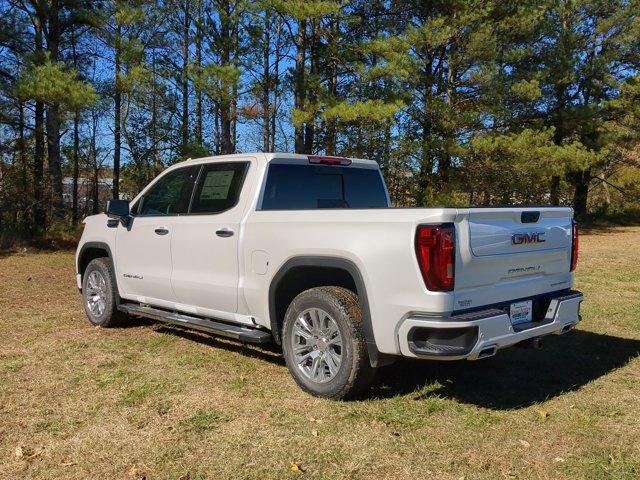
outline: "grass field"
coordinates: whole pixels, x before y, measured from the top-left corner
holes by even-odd
[[[582,235],[577,287],[584,292],[583,321],[575,331],[563,337],[547,337],[543,351],[508,349],[487,360],[446,364],[402,361],[383,370],[367,400],[336,402],[312,398],[297,389],[278,353],[137,320],[128,328],[108,330],[92,327],[86,320],[75,285],[72,252],[11,254],[0,259],[0,478],[184,479],[217,478],[426,478],[477,479],[640,478],[640,228],[623,228]]]

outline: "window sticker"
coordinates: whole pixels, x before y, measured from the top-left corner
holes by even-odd
[[[209,171],[205,178],[200,196],[200,200],[223,200],[227,199],[235,171],[231,170],[220,171],[216,170],[217,171]]]

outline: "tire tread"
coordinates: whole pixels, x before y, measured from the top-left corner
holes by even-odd
[[[358,297],[355,293],[345,288],[336,286],[322,286],[307,290],[299,294],[290,305],[285,318],[285,329],[287,324],[287,320],[292,321],[291,312],[300,309],[297,305],[301,299],[314,297],[330,304],[341,313],[352,340],[353,359],[348,378],[345,382],[326,392],[319,392],[311,388],[298,378],[289,362],[288,355],[284,355],[295,382],[306,392],[316,396],[335,399],[347,399],[359,396],[370,386],[375,376],[376,369],[371,366],[367,349],[362,313]],[[283,347],[287,349],[288,339],[283,343]]]

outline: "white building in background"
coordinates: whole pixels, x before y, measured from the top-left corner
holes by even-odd
[[[94,179],[83,177],[78,177],[78,208],[81,210],[85,209],[90,210],[93,206],[93,199]],[[98,181],[98,191],[99,207],[103,208],[105,201],[112,199],[112,194],[113,178],[100,178]],[[70,207],[73,202],[73,177],[63,177],[63,200],[66,205]]]

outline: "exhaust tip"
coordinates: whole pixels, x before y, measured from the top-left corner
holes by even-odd
[[[478,355],[478,359],[491,357],[495,355],[497,351],[497,346],[495,345],[491,345],[493,346],[486,347],[481,350]]]

